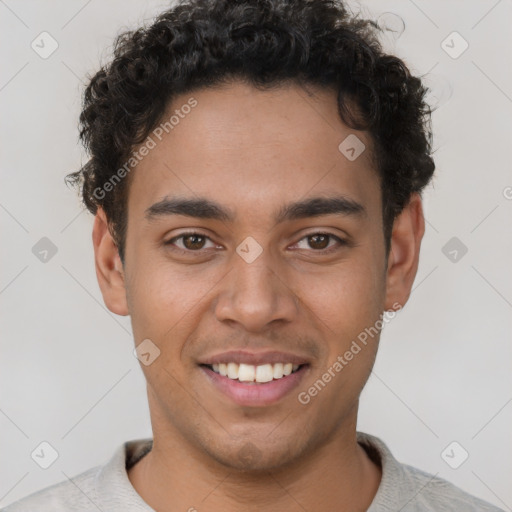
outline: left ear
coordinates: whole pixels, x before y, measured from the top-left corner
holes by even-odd
[[[418,267],[420,247],[425,229],[425,222],[421,198],[418,193],[413,193],[408,203],[395,219],[393,226],[386,278],[386,295],[385,310],[397,309],[392,305],[396,303],[403,307],[409,298]]]

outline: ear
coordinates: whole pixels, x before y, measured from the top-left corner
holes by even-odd
[[[425,223],[421,198],[418,193],[414,193],[403,210],[395,219],[392,232],[386,279],[386,291],[385,310],[397,309],[395,302],[403,307],[409,298],[418,267],[420,247],[425,229]]]
[[[105,304],[110,311],[119,315],[124,316],[129,315],[126,296],[124,269],[119,256],[118,249],[110,233],[106,216],[103,209],[99,207],[95,217],[92,235],[95,257],[95,265],[97,278],[103,297]]]

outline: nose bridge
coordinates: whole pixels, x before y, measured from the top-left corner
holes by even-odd
[[[287,321],[291,321],[296,311],[296,302],[294,292],[285,284],[285,276],[279,276],[275,263],[269,250],[265,250],[254,240],[249,237],[237,247],[236,253],[232,254],[231,270],[223,281],[216,307],[216,314],[219,321],[230,320],[243,324],[245,329],[255,331],[264,329],[266,325],[278,319]]]

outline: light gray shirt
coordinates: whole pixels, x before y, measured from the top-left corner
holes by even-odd
[[[68,480],[58,483],[34,493],[4,508],[3,512],[155,512],[134,489],[128,477],[127,470],[151,450],[153,439],[140,439],[126,442],[119,446],[110,460],[104,465],[94,467]],[[382,466],[382,478],[377,492],[367,512],[446,512],[450,511],[465,512],[485,511],[490,512],[505,512],[500,509],[467,493],[445,480],[397,461],[384,442],[373,436],[358,431],[358,442],[364,447],[371,459]]]

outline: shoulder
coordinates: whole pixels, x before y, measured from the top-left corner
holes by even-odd
[[[503,510],[483,500],[472,495],[444,479],[403,463],[404,482],[409,486],[411,496],[409,504],[403,511],[423,511],[430,510],[440,512],[456,510],[462,512],[503,512]]]
[[[127,473],[127,468],[152,449],[152,438],[135,440],[127,441],[119,445],[110,459],[106,464],[96,466],[77,475],[33,493],[3,508],[0,512],[98,512],[98,510],[135,510],[145,512],[151,511],[132,486]]]
[[[1,510],[1,512],[62,512],[66,511],[81,512],[97,511],[98,509],[96,505],[97,499],[95,487],[95,480],[98,474],[101,470],[101,466],[96,466],[78,475],[35,492],[9,505]]]
[[[394,457],[385,443],[376,437],[358,431],[357,436],[359,444],[363,446],[371,459],[382,466],[382,479],[376,494],[368,512],[389,512],[399,510],[403,512],[449,512],[455,510],[459,512],[503,512],[503,510],[466,492],[444,479],[409,465],[401,463]]]

